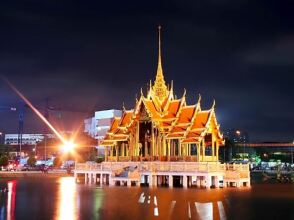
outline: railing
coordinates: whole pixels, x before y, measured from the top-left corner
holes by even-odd
[[[116,162],[135,161],[139,162],[140,161],[146,162],[144,161],[163,161],[180,162],[197,162],[197,156],[144,156],[146,157],[140,156],[117,156],[119,157],[113,156],[108,156],[107,159],[108,162]]]
[[[76,170],[93,171],[98,170],[109,171],[113,171],[122,169],[130,166],[137,167],[138,171],[161,172],[219,172],[232,171],[232,172],[236,171],[244,173],[249,173],[249,164],[221,164],[217,162],[138,162],[130,161],[128,162],[104,162],[100,164],[94,163],[76,163]]]

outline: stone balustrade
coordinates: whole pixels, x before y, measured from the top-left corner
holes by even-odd
[[[249,172],[249,164],[223,164],[216,162],[155,162],[157,161],[151,162],[139,162],[127,161],[125,162],[104,162],[99,164],[95,163],[77,163],[75,170],[85,170],[93,171],[97,170],[110,171],[118,170],[130,166],[137,166],[139,171],[162,172],[214,172],[235,171],[247,173]]]

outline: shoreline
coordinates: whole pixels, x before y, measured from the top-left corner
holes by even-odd
[[[44,173],[40,171],[16,171],[12,172],[8,171],[0,171],[0,178],[16,178],[29,177],[33,177],[37,178],[42,177],[68,177],[73,176],[73,173],[69,174],[65,171],[66,172],[56,171],[49,171],[48,173]]]

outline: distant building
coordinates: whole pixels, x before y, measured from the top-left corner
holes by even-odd
[[[44,135],[42,134],[22,134],[22,145],[34,145],[38,142],[42,141],[44,139]],[[5,134],[5,138],[4,143],[7,145],[18,145],[18,134]]]
[[[260,161],[274,162],[278,162],[276,161],[283,162],[294,163],[294,143],[292,142],[258,142],[256,143],[245,143],[247,144],[237,143],[238,148],[239,147],[244,148],[244,150],[249,156],[250,157],[258,157],[262,160]]]
[[[84,132],[99,141],[103,139],[109,129],[112,122],[115,117],[121,117],[122,115],[122,111],[120,110],[113,109],[109,110],[96,111],[93,117],[84,120],[85,128]],[[99,147],[99,143],[97,141],[97,143]]]
[[[236,129],[229,129],[224,132],[224,137],[230,140],[235,143],[248,143],[249,141],[249,136],[247,132],[245,131],[240,130]]]

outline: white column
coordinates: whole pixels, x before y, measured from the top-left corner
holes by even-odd
[[[148,174],[148,179],[149,187],[152,187],[153,183],[153,177],[151,173],[149,176]]]
[[[183,187],[185,188],[189,187],[188,186],[187,176],[185,174],[183,177]]]
[[[202,177],[197,176],[196,179],[196,186],[200,188],[201,186],[201,179],[200,178]]]
[[[114,186],[115,184],[110,175],[109,176],[109,186]]]
[[[94,180],[94,184],[98,183],[97,182],[97,173],[95,173],[93,174]]]
[[[160,176],[157,176],[158,185],[161,186],[162,182],[162,176],[158,175]]]
[[[173,187],[173,176],[171,175],[169,175],[169,187]]]
[[[91,173],[88,173],[88,183],[91,184]]]
[[[219,177],[217,176],[215,176],[215,187],[218,188],[219,188]]]
[[[208,175],[204,178],[206,178],[206,188],[209,189],[210,189],[211,185],[211,176]]]
[[[85,173],[85,183],[87,183],[87,173]]]
[[[152,178],[153,183],[152,181],[152,183],[153,187],[157,187],[157,175],[154,175]]]

